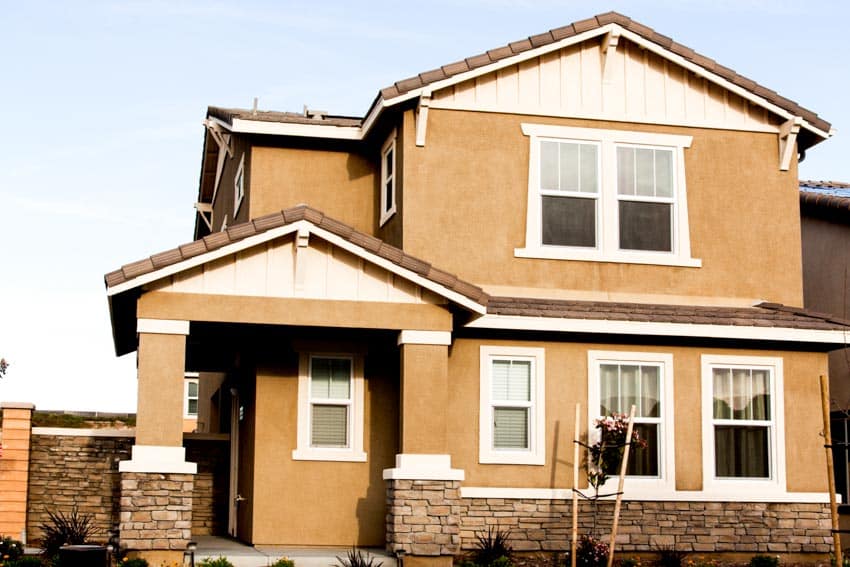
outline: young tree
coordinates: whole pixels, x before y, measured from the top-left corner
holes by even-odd
[[[4,377],[5,374],[9,366],[9,364],[6,360],[5,358],[0,358],[0,378]]]

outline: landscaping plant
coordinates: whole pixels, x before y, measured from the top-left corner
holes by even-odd
[[[7,567],[43,567],[43,562],[39,557],[35,556],[23,556],[18,559],[7,562],[0,562],[0,566]]]
[[[9,561],[13,561],[23,556],[24,551],[22,543],[9,537],[3,537],[0,541],[0,565],[4,565]]]
[[[778,556],[771,555],[757,554],[751,558],[748,564],[748,567],[778,567],[780,562]]]
[[[482,567],[498,566],[503,567],[513,564],[513,551],[511,546],[509,540],[511,534],[510,530],[502,530],[490,525],[486,532],[482,531],[476,534],[476,541],[475,548],[471,553],[470,559],[476,565]]]
[[[295,567],[295,562],[288,558],[284,557],[279,559],[269,567]]]
[[[576,567],[606,567],[609,553],[609,547],[607,543],[595,537],[588,535],[583,535],[578,539],[576,551]],[[568,550],[565,563],[567,565],[571,564],[570,552]]]
[[[384,563],[378,560],[374,557],[365,554],[360,550],[353,546],[351,549],[347,551],[346,557],[342,558],[338,556],[336,558],[339,566],[344,567],[380,567]]]
[[[654,550],[658,555],[656,562],[657,567],[683,567],[684,561],[687,555],[686,551],[676,549],[675,545],[668,546],[656,546]]]
[[[197,563],[197,567],[234,567],[232,563],[225,557],[222,556],[215,559],[209,557]]]
[[[126,559],[126,558],[121,561],[120,566],[123,567],[149,567],[148,561],[143,558],[138,558]]]
[[[46,557],[52,557],[58,554],[59,548],[64,545],[76,545],[89,543],[91,539],[98,531],[93,522],[93,516],[79,513],[75,506],[67,516],[61,510],[57,512],[47,511],[49,520],[41,523],[39,527],[43,534],[42,546]]]

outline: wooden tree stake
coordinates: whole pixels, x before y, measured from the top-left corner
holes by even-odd
[[[830,414],[829,408],[830,404],[828,380],[824,375],[819,375],[821,393],[823,420],[828,482],[832,527],[836,562],[835,565],[839,567],[843,567],[843,557],[840,534],[838,531],[839,527],[839,519],[836,499],[831,431]]]
[[[580,403],[577,403],[575,407],[574,449],[574,455],[573,459],[574,463],[573,472],[572,497],[572,529],[571,552],[571,567],[576,567],[576,563],[578,528],[578,488],[579,472],[580,450],[580,441],[579,437],[580,427]]]
[[[624,483],[628,462],[630,452],[633,428],[634,422],[633,422],[636,406],[632,405],[630,411],[626,437],[626,442],[620,469],[618,487],[614,512],[607,565],[607,567],[612,567],[613,563],[615,544],[618,528],[619,518],[624,487]]]

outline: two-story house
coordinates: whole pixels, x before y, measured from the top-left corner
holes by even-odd
[[[635,455],[626,483],[620,549],[645,551],[660,543],[703,552],[827,554],[831,540],[818,376],[827,373],[827,352],[842,342],[847,326],[803,310],[797,154],[830,137],[830,124],[807,109],[625,16],[607,13],[494,49],[396,83],[380,91],[363,118],[212,107],[208,110],[194,241],[106,274],[116,351],[138,353],[138,429],[132,459],[122,463],[122,541],[134,548],[177,549],[185,544],[191,504],[180,498],[196,472],[181,447],[183,373],[198,372],[201,421],[231,435],[230,533],[251,544],[382,545],[423,562],[445,563],[488,525],[511,528],[517,550],[566,549],[569,525],[572,486],[575,404],[580,404],[580,438],[592,433],[596,417],[636,407],[636,425],[649,445]],[[176,513],[163,515],[149,509],[145,490],[171,494]]]

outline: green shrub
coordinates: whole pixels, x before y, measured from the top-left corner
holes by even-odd
[[[377,560],[376,558],[364,553],[360,550],[354,547],[347,551],[346,557],[342,558],[338,556],[336,558],[339,566],[344,567],[382,567],[383,562]]]
[[[749,567],[778,567],[780,562],[778,556],[758,554],[751,558],[748,564]]]
[[[579,538],[576,551],[576,563],[577,567],[606,567],[609,553],[609,545],[600,539],[588,535],[584,535]],[[571,565],[570,553],[568,551],[564,565]]]
[[[120,563],[121,567],[149,567],[148,561],[143,558],[133,558],[131,559],[125,559]]]
[[[617,563],[618,567],[641,567],[641,560],[637,557],[628,557],[620,559]]]
[[[36,556],[23,556],[18,559],[11,561],[7,563],[0,563],[0,565],[3,565],[7,567],[42,567],[43,564],[41,559]]]
[[[676,549],[675,545],[669,546],[657,546],[653,549],[658,555],[656,562],[657,567],[682,567],[684,560],[687,555],[686,551]]]
[[[476,534],[476,541],[475,548],[471,553],[470,558],[473,563],[481,567],[489,567],[494,566],[503,558],[507,559],[507,563],[501,562],[497,565],[500,567],[506,567],[512,564],[513,560],[513,550],[508,540],[511,534],[510,530],[502,530],[498,529],[493,526],[489,526],[487,531]]]
[[[67,544],[76,545],[89,543],[91,537],[95,535],[98,531],[93,522],[93,516],[86,514],[79,514],[75,506],[69,515],[65,515],[61,510],[57,512],[47,511],[49,520],[41,523],[40,528],[43,534],[42,546],[47,557],[54,557],[58,552],[60,547]]]
[[[279,559],[269,567],[295,567],[295,562],[288,558],[284,557]]]
[[[225,557],[222,556],[215,559],[209,558],[209,557],[197,563],[197,567],[234,567],[232,563]]]
[[[23,545],[20,541],[14,540],[10,537],[3,537],[0,541],[0,560],[16,560],[22,556],[24,551]]]

